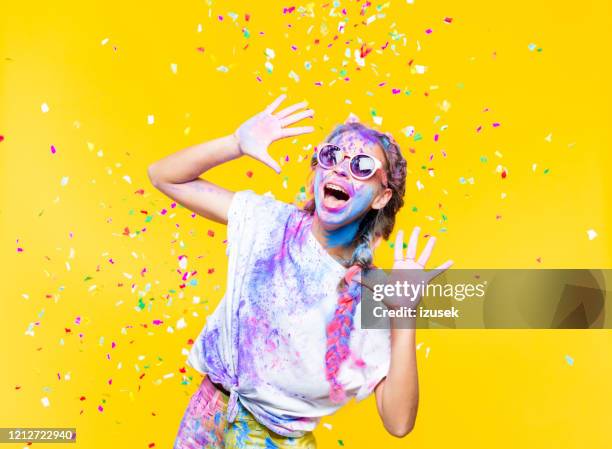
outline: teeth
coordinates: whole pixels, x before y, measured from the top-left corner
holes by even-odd
[[[348,195],[348,191],[347,193],[346,190],[341,187],[331,183],[329,183],[326,185],[326,189],[327,188],[339,191],[344,193]]]

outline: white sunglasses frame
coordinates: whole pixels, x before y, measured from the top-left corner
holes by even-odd
[[[347,151],[340,146],[332,143],[325,142],[317,146],[317,162],[322,168],[326,169],[330,169],[336,166],[341,164],[348,156],[349,160],[349,172],[352,177],[358,180],[363,181],[367,180],[371,178],[375,175],[378,170],[383,168],[382,162],[374,156],[366,153],[358,153],[350,156]],[[366,177],[360,177],[355,175],[351,169],[352,165],[351,164],[353,159],[358,156],[364,155],[364,154],[373,159],[375,165],[374,169],[370,175]],[[339,148],[343,157],[342,161],[329,167],[322,164],[319,157],[321,150],[329,146],[333,146]]]

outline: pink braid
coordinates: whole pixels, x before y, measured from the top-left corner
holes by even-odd
[[[342,402],[346,399],[346,394],[343,387],[338,380],[338,375],[341,364],[350,356],[349,342],[350,334],[353,328],[353,319],[356,307],[360,299],[359,283],[353,281],[353,277],[362,270],[359,265],[353,265],[347,271],[344,277],[345,285],[340,294],[334,315],[327,327],[327,349],[325,358],[326,366],[326,377],[330,385],[330,398],[333,402],[338,403]]]

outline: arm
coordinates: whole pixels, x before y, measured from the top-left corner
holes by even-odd
[[[416,420],[419,397],[418,375],[416,361],[415,338],[415,329],[393,329],[391,331],[391,359],[389,371],[386,378],[379,383],[375,390],[377,406],[379,414],[387,431],[397,437],[403,437],[412,431]]]
[[[390,366],[387,376],[377,386],[375,390],[378,411],[384,425],[388,432],[397,437],[403,437],[410,433],[414,427],[418,410],[419,392],[415,342],[416,324],[416,318],[392,318],[390,322],[391,330],[391,345]],[[425,267],[435,244],[435,237],[430,237],[421,255],[416,259],[418,235],[421,228],[415,227],[410,238],[405,258],[403,248],[403,231],[398,231],[394,247],[394,273],[388,282],[392,285],[396,279],[415,285],[427,285],[431,280],[439,275],[451,266],[453,262],[449,260],[433,270],[425,272]],[[396,296],[383,300],[389,309],[404,307],[417,308],[420,298],[407,298]]]
[[[217,222],[227,224],[227,216],[230,203],[234,193],[222,187],[200,178],[201,174],[218,165],[242,156],[238,140],[235,135],[229,135],[187,148],[175,153],[171,154],[149,166],[148,171],[148,176],[155,188],[185,207],[202,216]]]
[[[272,168],[279,174],[280,168],[278,164],[268,153],[268,146],[276,140],[311,132],[315,129],[310,126],[286,128],[288,126],[307,117],[312,117],[314,112],[310,109],[300,112],[296,112],[306,106],[306,102],[297,103],[282,110],[277,113],[273,113],[286,96],[283,94],[262,111],[245,122],[232,134],[190,147],[170,155],[148,166],[148,175],[153,186],[183,206],[204,217],[220,223],[227,224],[229,208],[234,192],[200,178],[201,174],[216,166],[244,155],[248,155]]]

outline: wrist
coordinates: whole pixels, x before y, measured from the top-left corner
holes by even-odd
[[[240,139],[237,134],[235,130],[229,137],[231,141],[233,150],[238,153],[239,156],[245,155],[241,147],[240,143]]]

